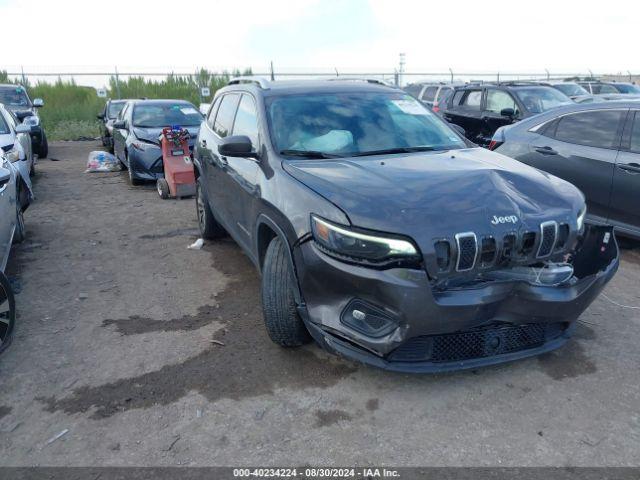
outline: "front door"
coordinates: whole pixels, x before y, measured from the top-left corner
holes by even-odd
[[[526,163],[557,176],[574,184],[585,194],[589,216],[596,221],[605,222],[609,216],[609,208],[611,196],[611,189],[623,122],[626,115],[626,110],[595,110],[566,115],[556,120],[552,126],[541,135],[537,136],[529,146],[530,150]]]
[[[485,105],[482,116],[481,135],[483,145],[488,144],[498,128],[513,123],[514,119],[520,116],[518,104],[509,92],[488,87],[487,92]],[[502,113],[507,109],[511,111],[513,115],[503,115]]]
[[[0,158],[0,176],[5,177],[9,174],[8,178],[0,180],[0,271],[4,271],[6,263],[11,246],[11,236],[16,220],[16,201],[14,177],[11,174],[11,167],[9,163]]]

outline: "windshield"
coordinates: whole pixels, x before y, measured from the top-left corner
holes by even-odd
[[[554,87],[559,90],[563,93],[568,96],[575,96],[588,95],[589,92],[581,86],[575,83],[563,83],[561,84],[555,84]]]
[[[637,85],[629,84],[615,84],[615,87],[619,92],[627,94],[631,93],[636,94],[640,94],[640,89]]]
[[[18,87],[0,87],[0,102],[8,106],[15,107],[23,107],[30,108],[30,103],[25,91],[22,87],[16,86]]]
[[[573,104],[573,102],[563,93],[555,89],[548,87],[525,87],[515,89],[516,93],[528,112],[533,113],[540,113],[562,105]]]
[[[115,119],[123,109],[126,102],[122,101],[124,102],[110,102],[109,105],[107,113],[107,117],[110,119]]]
[[[299,152],[314,152],[342,156],[346,156],[402,149],[446,150],[466,147],[465,143],[451,128],[412,97],[402,92],[394,93],[354,92],[348,93],[320,93],[266,98],[266,105],[272,137],[278,151]]]
[[[191,103],[153,103],[151,104],[140,104],[135,106],[133,112],[133,126],[145,128],[160,128],[172,126],[179,126],[183,127],[190,126],[199,126],[203,118],[199,111]]]

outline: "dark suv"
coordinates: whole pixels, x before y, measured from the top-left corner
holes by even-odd
[[[450,122],[458,125],[465,130],[467,138],[482,146],[487,146],[496,130],[502,126],[514,123],[522,119],[548,110],[563,105],[572,103],[571,99],[559,91],[551,87],[532,83],[525,83],[508,82],[499,84],[484,84],[470,85],[456,89],[445,105],[443,115]]]
[[[198,136],[195,154],[198,220],[203,237],[211,239],[230,233],[262,273],[262,297],[265,326],[272,340],[282,346],[298,346],[313,338],[328,350],[383,368],[404,371],[433,371],[466,368],[512,360],[548,351],[565,343],[580,316],[614,274],[618,266],[618,252],[611,227],[583,225],[586,209],[583,195],[569,183],[489,150],[471,147],[439,117],[403,91],[367,81],[269,82],[251,78],[235,79],[219,91]]]
[[[32,102],[24,87],[19,85],[5,84],[0,86],[0,103],[4,104],[6,108],[13,112],[18,119],[31,127],[31,141],[34,152],[41,158],[46,158],[48,154],[48,141],[44,129],[41,124],[38,109],[44,106],[44,101],[39,98],[35,98]]]

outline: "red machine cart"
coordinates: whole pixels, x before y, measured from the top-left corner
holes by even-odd
[[[192,160],[189,149],[188,141],[190,137],[188,131],[179,127],[165,127],[160,137],[163,158],[164,174],[164,178],[157,179],[157,187],[158,193],[162,199],[187,197],[195,195],[195,178]]]

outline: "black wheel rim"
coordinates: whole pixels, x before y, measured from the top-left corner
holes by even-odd
[[[8,282],[3,278],[0,282],[0,350],[7,344],[14,327],[15,317],[15,308],[13,296],[8,289],[10,288]]]

